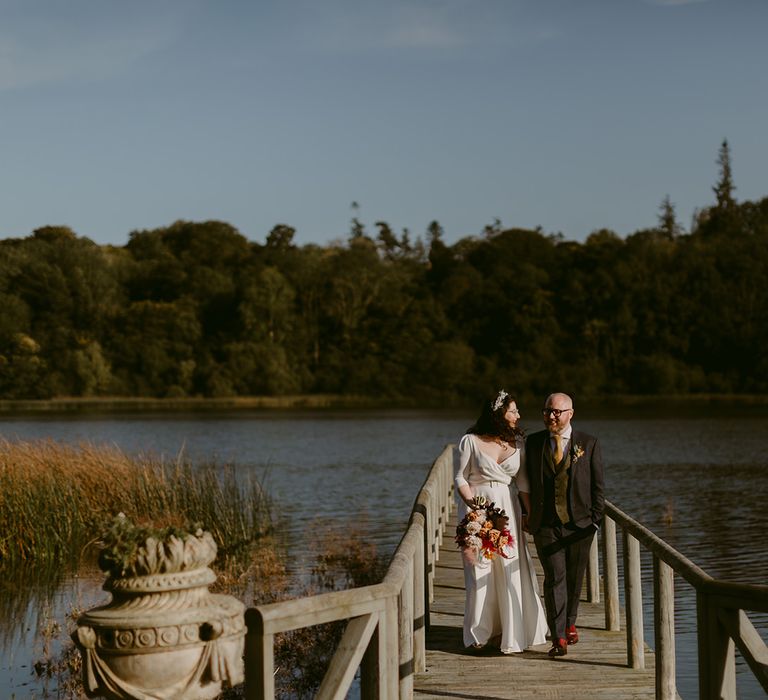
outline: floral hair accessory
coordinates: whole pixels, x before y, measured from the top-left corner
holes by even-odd
[[[499,409],[503,405],[504,399],[508,396],[507,392],[502,389],[498,394],[494,400],[491,408],[495,411]]]

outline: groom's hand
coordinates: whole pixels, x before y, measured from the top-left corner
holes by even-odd
[[[528,515],[526,514],[522,514],[521,519],[521,526],[524,532],[529,532],[528,527]]]

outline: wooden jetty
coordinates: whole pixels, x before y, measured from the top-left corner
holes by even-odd
[[[748,618],[746,611],[768,612],[768,587],[714,580],[673,548],[612,504],[607,502],[604,522],[593,548],[579,618],[580,642],[563,657],[549,659],[546,645],[510,656],[466,653],[461,640],[464,585],[459,555],[453,543],[453,449],[449,445],[436,460],[416,498],[408,525],[383,581],[375,585],[260,606],[246,610],[245,693],[249,699],[270,700],[275,697],[273,643],[275,634],[333,621],[348,620],[347,628],[316,697],[326,700],[344,700],[359,670],[361,697],[391,700],[539,698],[586,698],[598,700],[641,698],[675,699],[674,593],[675,579],[693,587],[696,595],[699,699],[736,699],[735,658],[736,647],[763,688],[768,692],[768,648]],[[644,643],[642,584],[640,557],[641,547],[653,555],[653,652]],[[617,525],[622,531],[622,565],[619,577]],[[619,581],[624,585],[625,615],[619,609]]]
[[[461,556],[452,540],[446,537],[440,549],[435,571],[434,598],[430,606],[430,623],[426,641],[426,670],[415,675],[413,697],[421,700],[455,698],[521,699],[534,698],[591,698],[595,700],[650,699],[655,698],[655,670],[652,656],[646,645],[644,650],[649,661],[644,669],[633,669],[627,666],[626,633],[605,629],[605,607],[601,602],[590,601],[589,587],[585,582],[578,620],[580,642],[569,647],[567,656],[554,659],[548,657],[549,644],[540,645],[518,654],[502,655],[496,648],[471,655],[463,648],[462,629],[465,590]],[[529,535],[529,549],[533,556],[539,579],[539,590],[543,591],[543,574]],[[446,534],[455,531],[455,518],[448,521]]]

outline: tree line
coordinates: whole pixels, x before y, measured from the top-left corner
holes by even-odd
[[[0,240],[0,397],[13,399],[76,396],[208,397],[308,393],[354,394],[429,402],[474,398],[498,386],[540,396],[555,385],[578,394],[768,393],[768,200],[736,202],[727,144],[722,143],[714,203],[698,211],[688,233],[679,225],[669,196],[661,204],[657,226],[622,238],[608,229],[595,230],[582,244],[538,229],[502,228],[498,220],[481,233],[447,245],[439,222],[431,222],[423,238],[397,233],[383,220],[371,232],[354,216],[347,239],[327,245],[295,245],[293,227],[277,224],[262,243],[252,242],[225,221],[177,222],[167,227],[132,232],[125,246],[101,246],[63,226],[43,226],[27,237]]]

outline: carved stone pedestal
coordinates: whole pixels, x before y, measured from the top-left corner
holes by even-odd
[[[178,698],[201,700],[216,697],[222,689],[243,682],[244,605],[232,596],[210,594],[208,587],[217,577],[207,565],[215,558],[216,545],[208,533],[164,543],[149,539],[141,552],[149,557],[149,570],[165,569],[164,572],[138,576],[108,578],[103,588],[112,593],[113,602],[86,612],[78,620],[78,628],[73,637],[82,654],[85,691],[89,697],[103,697],[115,700],[168,700]]]

